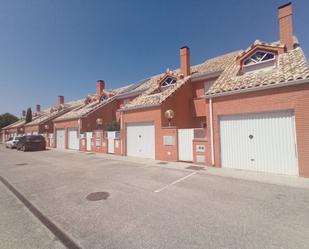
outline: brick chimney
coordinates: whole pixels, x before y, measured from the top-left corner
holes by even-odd
[[[58,96],[58,106],[59,106],[64,104],[64,96]]]
[[[185,77],[189,75],[190,75],[190,51],[189,47],[185,46],[181,48],[180,49],[180,64],[181,72],[184,76]]]
[[[38,103],[36,106],[36,112],[41,112],[41,107]]]
[[[293,13],[292,8],[292,4],[291,2],[286,4],[279,7],[278,10],[279,29],[280,37],[280,42],[283,43],[288,51],[293,49],[294,48],[293,35],[293,30],[292,15]]]
[[[22,110],[22,117],[25,117],[26,115],[26,111],[24,110]]]
[[[105,82],[102,80],[98,80],[96,83],[96,92],[97,96],[101,97],[100,96],[102,95],[103,91],[105,88]]]

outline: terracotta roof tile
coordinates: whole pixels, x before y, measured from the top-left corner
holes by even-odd
[[[206,95],[210,95],[232,91],[269,85],[274,84],[283,84],[287,82],[297,80],[309,78],[309,66],[302,49],[299,47],[288,52],[278,55],[278,64],[276,68],[273,68],[264,70],[260,70],[249,72],[243,74],[239,74],[241,67],[235,63],[230,64],[215,82],[213,86],[209,89]]]
[[[156,105],[160,104],[164,101],[170,96],[187,82],[189,81],[191,76],[181,79],[180,74],[180,69],[175,70],[153,76],[148,81],[144,83],[148,89],[139,96],[121,108],[122,110],[134,108],[142,108],[146,106]],[[206,62],[191,67],[191,72],[195,75],[207,73],[218,72],[222,71],[235,60],[236,56],[242,51],[233,52],[204,61]],[[169,87],[165,90],[161,92],[158,92],[159,88],[159,82],[162,77],[168,74],[178,76],[179,80],[173,85]]]

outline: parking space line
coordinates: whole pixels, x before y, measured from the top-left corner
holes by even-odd
[[[64,246],[68,249],[81,249],[81,247],[74,242],[69,236],[58,227],[42,213],[29,201],[16,189],[4,178],[0,175],[0,182],[2,182],[7,188],[7,189],[11,191],[18,200],[22,202],[27,209],[47,228],[50,232],[54,234],[55,237],[59,239]]]
[[[164,190],[169,187],[178,183],[196,174],[196,172],[194,172],[177,180],[161,188],[154,191],[156,193],[158,193]]]

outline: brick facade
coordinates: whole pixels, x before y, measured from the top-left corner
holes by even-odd
[[[293,110],[295,115],[296,135],[298,155],[299,174],[300,176],[309,177],[309,99],[309,84],[303,84],[294,86],[284,87],[248,93],[213,98],[214,149],[215,159],[215,167],[221,167],[220,157],[219,122],[219,115],[262,112],[268,112],[280,110]],[[207,151],[210,151],[210,144],[207,144]],[[211,164],[211,160],[207,160],[207,164]],[[207,101],[207,109],[209,109],[209,104]],[[209,125],[208,126],[208,134],[210,134]]]

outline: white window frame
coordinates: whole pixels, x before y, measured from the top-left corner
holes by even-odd
[[[274,53],[273,52],[269,52],[260,50],[257,50],[257,51],[244,61],[243,66],[249,66],[259,64],[259,63],[263,63],[269,61],[275,60],[275,56],[276,57]],[[265,53],[262,58],[258,61],[252,58],[258,53]],[[265,60],[263,59],[269,54],[273,55],[273,58]],[[249,60],[250,60],[254,63],[252,64],[245,65],[245,62]]]
[[[173,77],[169,76],[167,77],[166,77],[164,81],[161,83],[161,87],[164,88],[166,88],[177,83],[177,79]],[[173,80],[169,83],[165,82],[169,79],[171,79]],[[162,85],[165,83],[166,83],[166,85]]]
[[[205,81],[204,84],[204,93],[206,94],[209,89],[211,88],[215,81],[213,80],[209,81]]]

